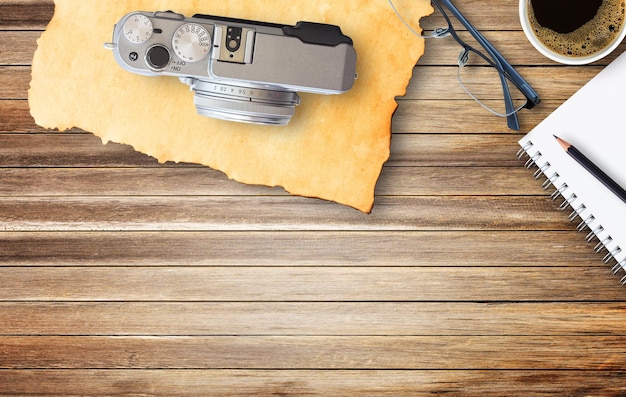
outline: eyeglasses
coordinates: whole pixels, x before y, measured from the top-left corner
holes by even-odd
[[[465,92],[483,107],[495,115],[507,118],[508,127],[515,130],[520,129],[517,112],[524,108],[531,109],[540,102],[539,96],[530,85],[478,30],[463,16],[450,0],[432,0],[432,2],[441,13],[447,22],[448,27],[435,29],[430,36],[423,36],[415,31],[396,8],[392,0],[388,0],[389,4],[400,19],[415,35],[424,38],[440,38],[451,36],[462,48],[458,58],[458,81]],[[485,52],[482,52],[471,46],[459,37],[444,7],[464,26]]]

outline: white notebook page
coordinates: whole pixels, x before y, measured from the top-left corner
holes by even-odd
[[[583,153],[622,187],[626,189],[626,51],[596,76],[523,138],[519,142],[538,166],[543,169],[546,178],[554,178],[555,188],[560,189],[564,200],[568,200],[571,206],[596,234],[598,238],[626,271],[626,204],[566,153],[553,136],[556,135],[568,142]]]

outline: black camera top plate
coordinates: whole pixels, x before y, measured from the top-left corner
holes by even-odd
[[[341,28],[335,25],[299,21],[295,26],[284,25],[255,21],[202,14],[195,14],[193,18],[205,19],[229,23],[263,26],[282,29],[283,33],[287,36],[296,37],[304,43],[321,45],[334,47],[340,44],[354,45],[352,39],[342,33]]]

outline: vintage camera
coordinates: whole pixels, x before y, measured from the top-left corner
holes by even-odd
[[[322,94],[341,94],[352,87],[356,78],[356,53],[351,39],[343,34],[338,26],[306,22],[301,22],[291,26],[197,14],[190,18],[170,11],[162,12],[134,12],[126,15],[115,25],[112,43],[105,44],[106,48],[113,50],[116,61],[126,70],[148,76],[168,75],[178,77],[195,92],[194,102],[199,114],[219,119],[269,125],[287,125],[300,101],[299,92]]]

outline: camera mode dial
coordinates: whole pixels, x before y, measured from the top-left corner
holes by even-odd
[[[135,14],[126,19],[123,28],[124,34],[127,40],[134,44],[141,44],[145,42],[151,38],[153,33],[153,26],[151,20],[147,17],[143,15],[139,14]]]

